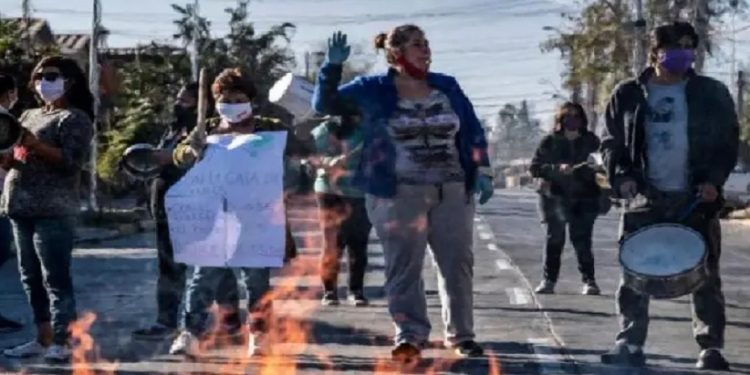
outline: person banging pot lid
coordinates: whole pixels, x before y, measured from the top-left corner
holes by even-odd
[[[0,205],[11,221],[18,251],[21,280],[32,307],[38,336],[30,342],[4,351],[5,356],[17,358],[43,355],[48,361],[67,361],[71,354],[68,325],[76,319],[76,307],[70,270],[74,240],[75,220],[80,209],[79,190],[81,172],[90,150],[93,133],[93,98],[83,72],[74,60],[58,56],[44,58],[33,71],[30,84],[43,107],[24,112],[19,119],[25,131],[22,142],[13,149],[11,162],[12,168],[7,176]]]

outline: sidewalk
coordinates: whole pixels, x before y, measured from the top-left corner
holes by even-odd
[[[96,356],[92,351],[85,355],[91,361],[83,369],[113,370],[119,374],[209,373],[213,374],[382,373],[398,371],[390,361],[392,328],[384,297],[383,257],[380,245],[374,236],[369,248],[370,262],[366,279],[366,294],[371,300],[371,307],[355,308],[344,303],[337,307],[320,307],[321,290],[317,276],[317,262],[321,240],[314,205],[308,198],[294,203],[299,206],[289,216],[302,252],[292,265],[286,267],[274,277],[274,312],[281,317],[274,328],[280,342],[274,346],[274,356],[249,361],[244,358],[245,346],[235,346],[209,350],[200,361],[192,362],[166,354],[170,342],[152,343],[135,341],[130,338],[131,330],[152,322],[155,312],[155,282],[156,268],[153,234],[139,234],[96,245],[81,245],[76,249],[73,270],[79,312],[93,311],[97,316],[89,332],[100,352]],[[479,338],[491,356],[485,359],[459,360],[452,352],[439,346],[442,328],[435,274],[430,261],[426,258],[424,275],[433,330],[434,347],[424,352],[424,359],[415,373],[476,374],[535,374],[550,361],[561,369],[545,317],[533,305],[522,299],[530,295],[524,280],[514,271],[498,272],[497,260],[503,256],[492,249],[490,239],[477,237],[476,241],[475,298],[475,323]],[[12,318],[23,319],[27,326],[23,332],[0,336],[0,348],[23,342],[32,335],[30,310],[18,282],[17,273],[10,264],[0,274],[0,311]],[[70,367],[51,367],[37,360],[12,361],[0,356],[0,371],[16,371],[22,369],[31,373],[69,373]],[[507,298],[514,295],[522,301]]]

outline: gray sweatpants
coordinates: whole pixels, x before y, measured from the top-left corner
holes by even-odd
[[[388,299],[388,305],[396,330],[395,341],[397,345],[405,342],[421,346],[428,341],[431,327],[428,317],[422,271],[426,248],[429,243],[434,263],[437,267],[439,296],[441,302],[446,344],[452,346],[461,342],[474,339],[473,322],[473,220],[475,209],[474,198],[467,196],[463,183],[451,183],[435,186],[399,185],[396,197],[386,199],[367,195],[366,202],[368,213],[383,246],[385,265],[386,283],[385,287]]]

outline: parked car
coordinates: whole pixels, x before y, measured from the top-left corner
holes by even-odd
[[[739,209],[744,209],[750,205],[750,170],[746,167],[738,165],[730,175],[724,186],[724,194],[726,201],[726,210],[725,214],[731,211]]]

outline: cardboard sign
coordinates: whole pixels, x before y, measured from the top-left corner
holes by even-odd
[[[261,268],[282,266],[285,249],[285,214],[283,198],[283,159],[286,142],[286,132],[261,132],[247,135],[209,135],[203,158],[193,166],[181,180],[166,193],[165,204],[175,259],[178,262],[196,266]]]

